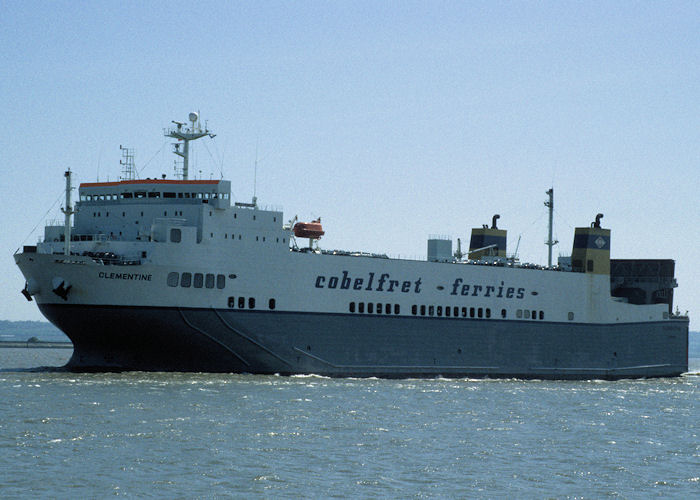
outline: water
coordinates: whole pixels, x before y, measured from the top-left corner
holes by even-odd
[[[658,380],[566,382],[499,380],[392,380],[163,373],[80,374],[26,368],[64,363],[71,350],[33,349],[0,349],[0,497],[45,497],[270,498],[447,498],[690,497],[700,496],[700,446],[698,418],[700,375]],[[693,372],[699,373],[700,360],[693,360]]]

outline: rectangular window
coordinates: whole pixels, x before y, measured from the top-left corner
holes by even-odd
[[[164,198],[176,198],[176,193],[172,192],[164,192],[163,195]]]
[[[255,307],[255,298],[250,297],[248,301],[248,306],[250,309],[254,309]]]
[[[235,301],[234,297],[229,297],[228,300],[228,306],[229,308],[233,308],[235,305]]]
[[[425,305],[421,305],[420,308],[420,313],[423,317],[426,313],[426,307]]]
[[[196,288],[202,288],[203,286],[203,274],[201,273],[195,273],[194,276],[194,281],[193,286]]]
[[[543,311],[539,311],[539,319],[542,320],[544,319],[544,313]]]
[[[413,315],[417,315],[417,309],[418,311],[417,305],[412,305],[412,306],[411,310]]]
[[[215,282],[215,278],[214,274],[208,273],[205,277],[205,284],[206,288],[214,288]]]
[[[400,305],[398,304],[394,304],[394,314],[399,315],[400,313]]]
[[[276,302],[274,298],[270,298],[272,299],[269,299],[269,304],[268,302],[269,308],[270,310],[274,310],[276,306]]]
[[[364,313],[364,304],[365,303],[361,302],[359,303],[358,304],[358,312],[360,313]]]
[[[462,310],[462,317],[467,317],[467,309],[466,307],[462,307],[461,312]]]
[[[472,307],[470,309],[470,317],[473,318],[475,317],[475,309],[476,308]]]
[[[502,318],[506,318],[507,314],[507,313],[506,309],[502,309],[501,312],[501,314]]]
[[[170,238],[171,242],[176,243],[182,242],[181,241],[181,229],[177,228],[172,228],[170,232]]]
[[[491,316],[491,312],[490,308],[486,308],[485,313],[486,311],[486,318],[490,318]]]
[[[385,313],[387,314],[391,314],[391,304],[386,304],[385,307]]]
[[[478,308],[478,317],[481,318],[483,317],[483,308]]]
[[[191,285],[191,280],[192,276],[190,272],[186,272],[182,273],[182,276],[180,284],[181,287],[190,287]]]
[[[350,302],[349,305],[349,312],[354,313],[355,311],[355,304],[354,302]]]
[[[434,306],[430,305],[428,308],[428,314],[429,316],[433,316],[434,314]]]
[[[243,297],[239,297],[238,300],[238,307],[242,309],[243,308],[245,308],[245,298]]]
[[[519,308],[516,312],[516,317],[518,318],[522,318],[523,314],[522,315],[522,310],[520,309]]]
[[[178,283],[179,273],[175,272],[170,272],[167,277],[167,285],[171,287],[177,287]]]
[[[225,287],[225,275],[219,274],[217,276],[216,283],[216,287],[219,289],[224,289]]]
[[[372,312],[373,314],[373,308],[374,304],[372,303],[368,303],[367,306],[367,312],[371,314]]]

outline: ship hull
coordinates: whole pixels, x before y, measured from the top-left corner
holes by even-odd
[[[442,318],[269,311],[164,307],[130,307],[60,304],[39,304],[42,313],[69,336],[74,345],[74,353],[66,367],[76,371],[104,370],[184,371],[268,374],[315,374],[334,377],[473,377],[563,379],[609,379],[677,376],[688,370],[688,320],[624,324],[542,323],[492,320],[488,321]]]

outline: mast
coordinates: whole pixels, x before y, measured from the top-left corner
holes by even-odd
[[[69,257],[70,253],[71,227],[71,216],[74,212],[71,206],[71,172],[69,168],[64,175],[66,180],[65,199],[65,208],[61,208],[65,215],[64,228],[64,254]]]
[[[182,179],[188,181],[189,158],[189,142],[198,139],[207,135],[212,139],[216,136],[210,132],[206,126],[202,129],[199,118],[199,114],[195,112],[191,112],[188,117],[190,122],[189,126],[182,122],[172,121],[177,127],[164,130],[164,135],[184,142],[182,152],[180,149],[180,143],[174,144],[174,153],[183,158]]]
[[[544,205],[548,207],[549,211],[548,234],[548,239],[545,243],[548,247],[548,267],[552,267],[552,247],[558,243],[558,241],[553,239],[553,221],[554,201],[553,188],[550,188],[546,193],[549,197],[547,201],[544,202]]]

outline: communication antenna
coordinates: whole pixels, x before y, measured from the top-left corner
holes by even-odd
[[[543,203],[549,210],[548,235],[548,239],[545,243],[548,247],[548,267],[552,267],[552,247],[557,244],[558,244],[558,240],[553,240],[553,222],[554,200],[553,188],[550,188],[546,193],[548,196],[548,200]]]
[[[120,145],[120,147],[122,158],[120,161],[120,165],[122,165],[121,177],[120,180],[134,180],[136,171],[135,166],[134,160],[135,152],[133,148],[127,148]]]

